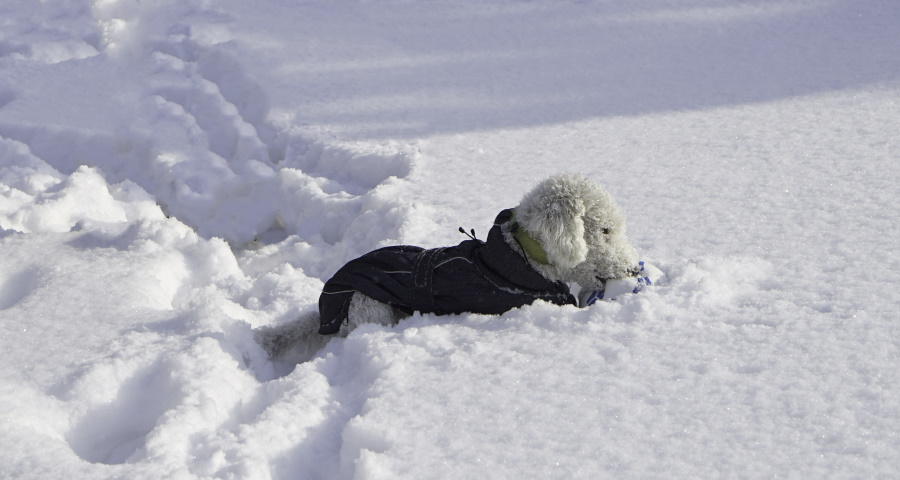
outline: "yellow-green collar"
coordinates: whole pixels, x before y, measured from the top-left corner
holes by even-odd
[[[519,245],[528,257],[539,264],[550,265],[546,253],[538,242],[534,238],[530,236],[526,230],[519,225],[515,218],[515,213],[512,214],[509,225],[509,230]]]

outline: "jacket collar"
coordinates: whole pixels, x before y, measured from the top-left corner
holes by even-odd
[[[510,217],[508,230],[522,249],[531,260],[542,265],[549,265],[550,263],[545,252],[539,242],[532,237],[518,222],[515,217],[515,212],[513,211]]]

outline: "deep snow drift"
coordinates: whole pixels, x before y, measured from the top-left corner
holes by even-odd
[[[900,475],[900,260],[897,253],[900,169],[900,6],[896,2],[655,0],[621,5],[605,2],[307,2],[269,1],[6,0],[0,10],[0,342],[6,365],[0,372],[0,478],[892,478]],[[459,243],[458,225],[485,235],[494,216],[546,175],[565,170],[580,172],[605,185],[628,214],[630,240],[667,278],[642,292],[580,309],[540,303],[499,316],[415,316],[392,328],[367,326],[331,343],[312,361],[295,366],[269,362],[253,340],[252,328],[286,322],[314,307],[323,281],[348,259],[383,245],[407,243],[430,247]]]

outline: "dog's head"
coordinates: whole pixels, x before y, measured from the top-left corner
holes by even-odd
[[[581,175],[571,174],[559,174],[544,180],[524,196],[514,213],[516,222],[543,250],[545,258],[536,259],[524,249],[533,267],[549,279],[578,283],[583,288],[602,289],[606,280],[633,276],[638,262],[637,252],[627,239],[625,216],[607,192],[601,187]],[[522,245],[510,232],[506,238],[511,244]]]

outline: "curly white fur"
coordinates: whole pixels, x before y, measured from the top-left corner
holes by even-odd
[[[517,221],[543,248],[550,264],[562,269],[571,269],[587,259],[588,247],[584,237],[585,227],[582,218],[585,213],[585,204],[572,186],[576,186],[568,177],[557,176],[544,181],[523,197],[515,212]]]
[[[355,292],[352,297],[348,313],[348,320],[347,324],[342,325],[338,336],[346,336],[359,325],[363,323],[375,323],[387,326],[394,325],[401,319],[407,315],[389,305],[367,296],[359,292]]]
[[[625,216],[606,190],[582,175],[566,174],[556,175],[545,180],[525,195],[515,210],[516,220],[543,248],[549,261],[549,265],[531,262],[533,267],[548,279],[579,283],[582,288],[601,289],[605,280],[632,276],[638,260],[637,252],[627,239]],[[508,233],[507,241],[515,247],[515,242]]]

